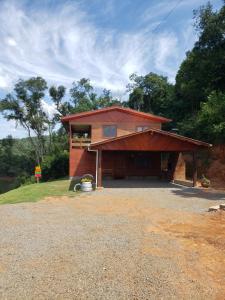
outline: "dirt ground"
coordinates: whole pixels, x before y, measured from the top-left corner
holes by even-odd
[[[0,207],[0,299],[7,299],[225,299],[225,212],[211,213],[206,212],[208,207],[225,201],[225,194],[213,192],[207,193],[198,189],[185,188],[169,184],[145,183],[137,186],[135,182],[125,184],[118,181],[112,185],[91,193],[82,194],[73,198],[49,198],[37,203],[6,205]]]

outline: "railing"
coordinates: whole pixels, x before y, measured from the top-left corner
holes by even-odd
[[[79,148],[87,147],[89,146],[91,142],[91,138],[72,138],[71,141],[71,146],[74,147],[79,147],[77,148],[81,147]]]

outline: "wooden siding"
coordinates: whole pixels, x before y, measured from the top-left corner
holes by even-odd
[[[129,176],[161,176],[161,152],[143,152],[121,151],[102,151],[102,170],[103,176],[109,176],[115,178],[123,178]],[[136,159],[142,160],[146,165],[144,167],[135,163]]]
[[[147,131],[140,134],[131,135],[124,138],[119,139],[115,139],[111,141],[94,145],[95,144],[91,145],[91,149],[112,150],[122,150],[145,151],[176,151],[180,152],[187,151],[195,151],[201,148],[201,146],[187,140],[182,140],[177,138],[173,136],[165,135],[158,132],[151,131]]]
[[[128,114],[124,112],[116,111],[105,112],[100,114],[87,116],[76,119],[76,121],[70,121],[70,126],[81,124],[91,125],[91,143],[104,140],[109,139],[103,136],[103,125],[117,125],[117,136],[120,136],[135,132],[138,126],[147,126],[150,128],[161,129],[161,123],[157,122],[154,122],[143,117]]]
[[[149,113],[146,113],[131,109],[132,108],[127,108],[119,106],[113,106],[109,107],[96,110],[89,111],[73,114],[62,117],[61,119],[63,123],[68,122],[72,120],[77,120],[81,118],[86,117],[98,115],[102,115],[103,113],[114,112],[120,112],[128,114],[126,115],[136,116],[150,120],[154,122],[165,123],[172,121],[172,120],[161,116],[157,116]]]
[[[160,152],[156,152],[140,153],[129,151],[102,151],[102,172],[103,176],[109,176],[115,178],[123,178],[129,176],[160,176],[161,172],[161,156]],[[85,149],[72,149],[70,155],[70,177],[78,177],[88,173],[95,176],[96,158],[95,153],[86,151]],[[136,158],[138,158],[147,163],[145,167],[137,165],[135,162]]]
[[[146,122],[146,119],[144,123],[144,121],[136,122],[116,123],[117,122],[112,123],[106,122],[93,123],[92,126],[92,134],[91,139],[92,143],[95,142],[109,139],[103,136],[103,126],[106,125],[116,125],[117,127],[117,136],[121,136],[126,135],[130,133],[136,132],[136,128],[139,126],[148,126],[149,128],[153,128],[160,129],[162,124],[158,123]]]
[[[96,166],[96,154],[93,152],[89,152],[85,149],[75,149],[71,148],[70,150],[69,173],[70,177],[83,176],[83,175],[88,173],[93,175],[94,176],[95,176]]]

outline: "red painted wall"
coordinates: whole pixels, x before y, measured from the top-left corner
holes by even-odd
[[[102,165],[103,177],[105,173],[109,176],[110,172],[113,177],[139,176],[161,176],[161,156],[160,152],[141,152],[123,151],[125,152],[117,151],[103,151],[102,159],[103,157]]]
[[[137,151],[175,151],[179,152],[186,151],[193,151],[197,150],[201,148],[201,146],[190,142],[186,140],[182,140],[177,138],[173,136],[168,136],[158,132],[151,132],[147,131],[136,135],[129,136],[124,139],[119,139],[119,138],[108,143],[97,145],[92,146],[93,149],[112,150],[127,150],[132,151],[130,150]]]
[[[96,154],[93,152],[88,152],[87,150],[83,149],[75,149],[71,148],[70,151],[70,168],[69,173],[70,177],[81,176],[88,173],[89,174],[93,174],[91,175],[95,176],[96,168],[95,170],[96,158]]]
[[[154,120],[149,119],[142,117],[129,114],[130,113],[115,111],[109,111],[111,112],[106,112],[94,115],[87,116],[85,117],[81,117],[75,120],[70,121],[70,124],[72,127],[78,124],[82,124],[91,125],[91,142],[96,142],[101,141],[106,139],[103,134],[103,125],[117,125],[117,136],[126,135],[130,133],[136,132],[138,126],[146,126],[150,128],[161,129],[161,122],[154,122]]]
[[[116,111],[110,110],[112,111],[105,111],[98,114],[94,114],[87,116],[83,116],[79,118],[76,118],[76,120],[71,120],[70,123],[87,123],[85,124],[92,123],[103,123],[107,122],[112,123],[122,123],[139,122],[143,122],[145,125],[145,122],[149,123],[153,123],[160,124],[160,121],[149,118],[143,116],[135,115],[129,113],[125,111]]]
[[[141,153],[127,151],[123,152],[119,151],[103,151],[102,161],[103,177],[104,173],[111,172],[113,177],[121,176],[160,176],[161,172],[161,156],[159,152],[152,152],[144,153],[142,158]],[[95,167],[96,161],[96,154],[93,152],[89,152],[84,149],[71,149],[70,156],[70,177],[82,176],[88,173],[94,176],[96,171]],[[139,156],[138,160],[139,159],[146,161],[148,167],[137,166],[137,156]]]

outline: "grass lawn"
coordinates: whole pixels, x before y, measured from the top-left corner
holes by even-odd
[[[75,196],[75,192],[69,190],[70,181],[68,180],[54,180],[56,181],[47,182],[36,184],[32,184],[20,187],[16,189],[10,191],[6,193],[0,195],[0,204],[11,204],[23,202],[36,202],[48,196],[61,196],[65,195],[70,196]]]

